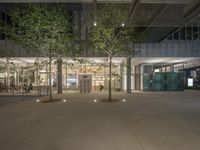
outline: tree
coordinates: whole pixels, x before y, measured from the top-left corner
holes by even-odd
[[[4,24],[3,31],[8,37],[24,47],[26,49],[33,50],[40,53],[44,56],[49,56],[49,100],[52,100],[51,79],[51,65],[53,58],[57,58],[65,55],[69,55],[69,51],[71,46],[72,41],[71,26],[68,15],[63,5],[55,4],[29,4],[22,7],[18,7],[18,8],[13,10],[8,14],[10,19],[9,19],[8,23]]]
[[[108,100],[112,102],[112,91],[111,87],[112,87],[111,83],[112,75],[112,61],[113,57],[121,55],[122,56],[131,56],[133,50],[132,46],[137,40],[141,38],[143,34],[140,33],[135,30],[134,25],[134,21],[129,18],[129,12],[128,5],[116,4],[99,4],[101,5],[97,5],[97,8],[94,16],[94,25],[90,30],[90,41],[93,46],[92,50],[97,51],[102,51],[104,56],[108,57],[109,59],[109,96]]]

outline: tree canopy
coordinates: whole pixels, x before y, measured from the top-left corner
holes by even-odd
[[[22,7],[19,7],[8,13],[9,19],[8,23],[4,23],[4,33],[11,39],[23,46],[24,48],[34,50],[34,51],[44,53],[42,54],[48,55],[50,49],[51,49],[51,53],[55,55],[55,56],[68,54],[71,46],[72,35],[71,32],[71,26],[67,12],[63,6],[58,4],[28,4]]]
[[[123,55],[130,55],[130,51],[132,50],[131,45],[142,38],[143,34],[136,31],[135,28],[135,22],[129,18],[129,6],[127,5],[115,4],[99,4],[94,15],[94,25],[91,29],[90,32],[90,42],[92,43],[94,51],[102,51],[105,56],[115,56],[120,54]]]

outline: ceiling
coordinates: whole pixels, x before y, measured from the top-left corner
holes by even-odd
[[[133,58],[132,61],[132,65],[135,66],[139,65],[140,64],[160,64],[158,63],[163,64],[172,64],[183,63],[187,64],[185,63],[189,64],[195,62],[199,64],[200,66],[200,58],[193,58],[177,57],[148,57],[150,58],[144,57],[140,57],[142,58]]]
[[[168,64],[185,63],[185,64],[198,63],[200,66],[200,58],[194,57],[195,58],[189,57],[191,58],[181,57],[145,57],[141,57],[139,58],[132,58],[132,66],[136,66],[140,64]],[[46,57],[40,57],[42,58],[34,57],[12,57],[14,58],[10,58],[11,63],[12,62],[19,63],[25,62],[23,63],[34,63],[37,59],[37,61],[41,61],[48,60],[48,58]],[[106,58],[101,57],[85,58],[80,57],[76,59],[86,59],[91,62],[102,64],[103,64],[108,61]],[[126,59],[122,57],[116,57],[114,58],[113,59],[113,63],[119,63],[126,62]],[[73,62],[75,61],[71,58],[63,58],[63,61],[66,62]],[[7,62],[5,58],[0,58],[1,62]]]
[[[147,34],[146,38],[144,42],[159,42],[161,41],[168,35],[178,28],[183,26],[187,24],[191,19],[200,14],[200,2],[199,0],[0,0],[0,8],[1,10],[1,6],[5,3],[16,3],[25,2],[23,3],[32,2],[46,2],[51,3],[49,2],[55,3],[56,2],[71,3],[70,6],[72,10],[77,9],[81,10],[83,12],[93,8],[92,2],[97,1],[97,3],[130,3],[130,8],[131,12],[131,16],[135,18],[135,23],[138,30],[143,31]]]
[[[5,2],[7,3],[12,2],[16,3],[21,2],[57,2],[72,3],[91,3],[95,0],[0,0],[0,2]],[[140,3],[170,3],[172,4],[177,3],[182,4],[186,4],[190,3],[191,0],[141,0]],[[130,3],[134,0],[97,0],[98,3]]]

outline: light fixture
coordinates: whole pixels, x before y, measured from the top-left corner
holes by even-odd
[[[95,100],[94,98],[94,102],[97,102],[96,98]]]
[[[63,102],[66,102],[66,99],[63,99]]]
[[[38,100],[37,98],[36,102],[40,102],[39,98]]]
[[[94,26],[97,26],[96,20],[94,23]]]
[[[121,101],[126,102],[126,100],[124,99]]]
[[[121,26],[124,27],[125,25],[125,23],[122,23]]]

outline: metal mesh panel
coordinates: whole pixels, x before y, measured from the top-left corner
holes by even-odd
[[[183,73],[165,72],[161,72],[163,73],[146,74],[145,73],[143,77],[144,87],[144,91],[182,91],[183,89],[184,82],[183,81]]]

